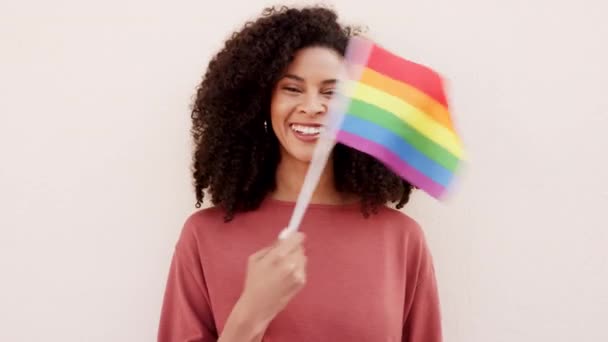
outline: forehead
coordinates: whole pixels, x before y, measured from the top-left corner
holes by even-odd
[[[341,72],[343,57],[337,52],[335,50],[323,47],[310,47],[299,50],[295,55],[293,60],[287,69],[287,73],[294,74],[304,78],[335,78]]]

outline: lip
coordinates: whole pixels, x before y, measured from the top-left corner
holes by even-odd
[[[318,123],[303,123],[293,122],[288,124],[288,128],[291,133],[299,140],[306,143],[310,143],[315,142],[319,139],[321,133],[313,135],[305,134],[304,134],[297,132],[290,127],[293,125],[298,125],[312,127],[323,127],[323,125]]]

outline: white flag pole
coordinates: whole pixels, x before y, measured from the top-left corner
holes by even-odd
[[[335,95],[329,105],[329,112],[326,117],[325,130],[321,134],[313,152],[313,156],[297,199],[293,214],[288,225],[279,235],[279,239],[283,239],[292,233],[298,230],[310,201],[313,194],[317,186],[321,175],[328,161],[330,153],[335,145],[336,136],[346,114],[347,106],[350,102],[349,98],[354,83],[350,80],[358,80],[362,74],[363,68],[366,64],[371,51],[372,45],[370,41],[362,38],[354,38],[351,39],[347,48],[345,68],[340,71]]]
[[[344,94],[343,89],[339,89],[329,107],[329,112],[326,119],[325,129],[320,135],[313,152],[313,156],[297,199],[295,207],[288,226],[279,234],[279,239],[283,239],[293,232],[297,231],[319,181],[321,175],[328,161],[330,153],[335,145],[335,141],[336,135],[344,117],[345,111],[345,99],[342,94]],[[337,88],[342,88],[345,84],[338,84]]]

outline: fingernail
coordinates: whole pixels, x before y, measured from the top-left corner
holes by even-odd
[[[290,231],[286,228],[284,228],[280,233],[278,237],[279,240],[283,240],[287,238],[289,235]]]

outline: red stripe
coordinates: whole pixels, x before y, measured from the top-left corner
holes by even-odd
[[[391,53],[375,44],[369,58],[367,66],[372,69],[386,76],[410,85],[425,93],[429,96],[448,108],[446,97],[443,88],[441,77],[433,70],[425,66],[409,61]]]

